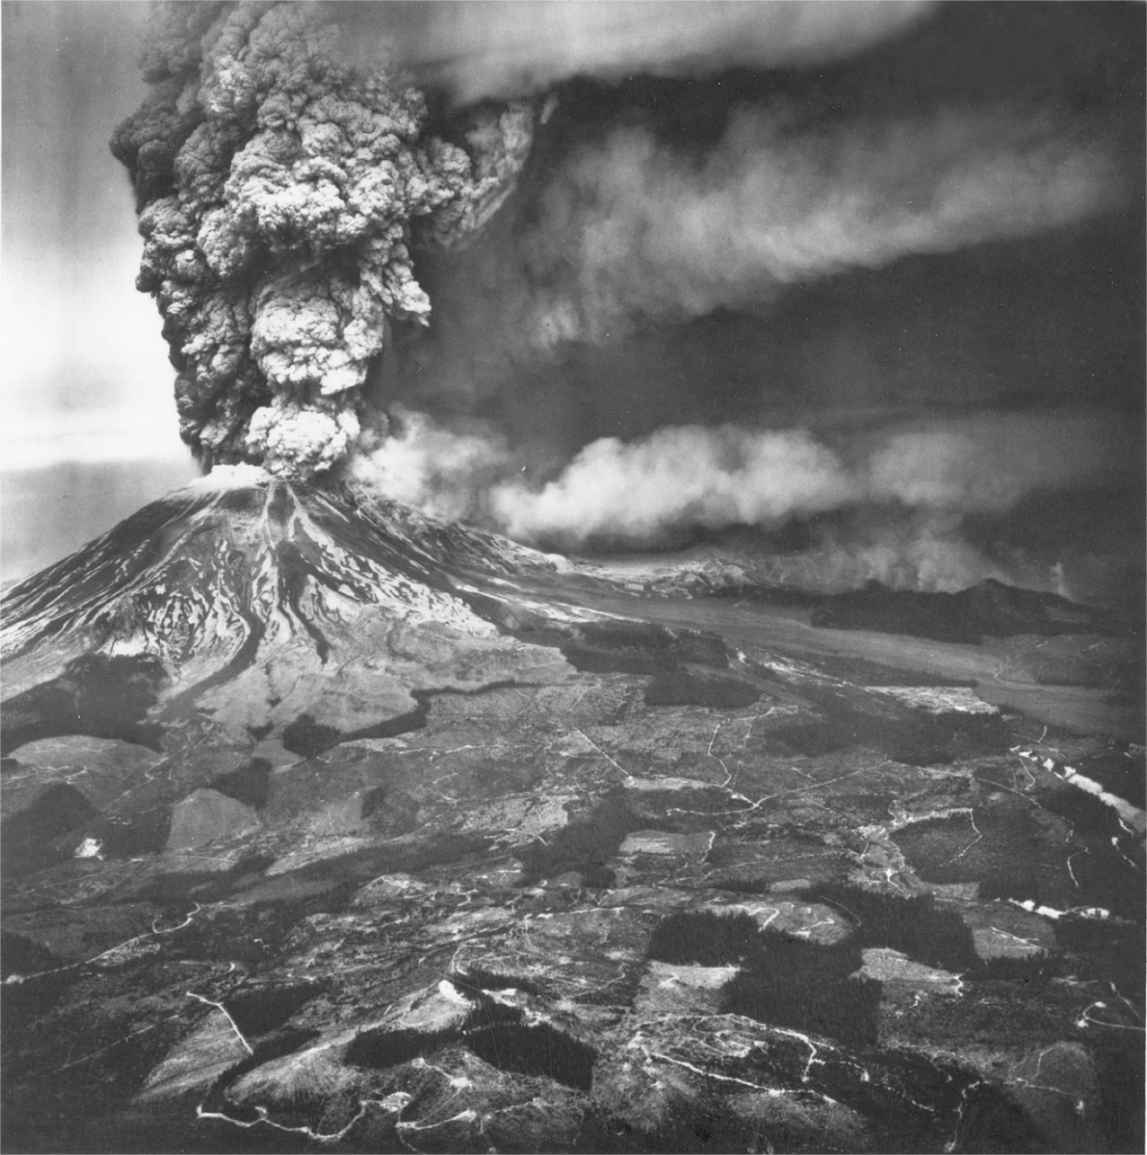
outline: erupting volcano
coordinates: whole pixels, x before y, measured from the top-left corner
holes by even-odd
[[[1142,1150],[1144,862],[1142,271],[1144,11],[1127,6],[888,3],[297,3],[156,3],[142,54],[145,100],[111,135],[139,214],[139,289],[155,301],[173,367],[180,434],[202,473],[6,591],[2,618],[4,1145],[8,1151],[1129,1151]]]

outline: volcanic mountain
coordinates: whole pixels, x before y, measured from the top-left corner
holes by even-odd
[[[12,590],[5,603],[4,862],[5,1147],[12,1150],[877,1150],[1132,1150],[1142,1145],[1142,727],[1112,671],[1134,656],[1134,642],[1101,634],[1088,612],[988,590],[1016,630],[1054,610],[1056,629],[985,641],[933,628],[943,606],[966,615],[969,599],[932,603],[921,638],[894,633],[897,601],[868,588],[854,629],[818,628],[816,604],[645,589],[465,526],[439,524],[399,505],[227,468],[144,509],[80,551]]]
[[[19,586],[6,601],[7,690],[36,687],[11,699],[7,743],[58,733],[83,732],[87,725],[134,725],[135,703],[154,707],[155,724],[163,727],[210,715],[215,732],[280,737],[307,717],[312,726],[356,730],[373,722],[383,724],[416,706],[411,693],[446,684],[461,688],[482,683],[452,660],[458,653],[499,650],[498,631],[454,578],[472,570],[491,576],[552,570],[543,555],[460,526],[438,525],[392,503],[359,508],[352,498],[270,478],[257,470],[223,470],[223,479],[191,486],[143,509],[84,549]],[[438,639],[437,653],[420,653],[420,634]]]

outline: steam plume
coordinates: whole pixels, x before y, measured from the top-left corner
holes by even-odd
[[[789,517],[835,508],[848,502],[850,478],[834,454],[802,431],[752,433],[733,428],[665,427],[642,442],[626,444],[614,439],[598,440],[581,451],[560,477],[535,493],[513,485],[503,486],[494,497],[494,508],[512,537],[529,538],[549,537],[569,542],[597,535],[645,544],[662,536],[669,526],[691,525],[713,529],[735,524],[778,524]]]
[[[503,439],[476,429],[459,434],[435,425],[425,414],[402,413],[402,434],[387,439],[376,452],[360,454],[351,469],[353,482],[438,515],[485,519],[515,538],[576,547],[602,540],[627,545],[659,544],[675,531],[750,526],[773,530],[793,519],[834,511],[895,505],[914,515],[921,566],[941,536],[949,558],[960,551],[955,541],[960,520],[971,514],[1002,514],[1033,495],[1109,483],[1125,473],[1137,450],[1137,433],[1109,416],[1087,412],[1045,414],[994,414],[933,420],[925,424],[898,423],[832,441],[803,430],[751,430],[735,427],[667,426],[640,440],[600,439],[583,448],[555,478],[536,488],[514,474],[515,459]],[[869,552],[875,566],[888,551],[886,537],[870,532]],[[911,552],[899,541],[895,556]]]
[[[481,516],[486,504],[484,495],[505,476],[510,467],[511,454],[502,438],[492,430],[477,428],[469,432],[452,431],[435,424],[428,416],[397,405],[391,408],[392,425],[373,450],[366,447],[349,462],[346,480],[372,494],[384,493],[388,498],[411,506],[440,519],[457,520]]]

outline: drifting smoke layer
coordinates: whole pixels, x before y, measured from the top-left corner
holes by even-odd
[[[1001,567],[962,535],[959,516],[932,512],[897,518],[883,518],[876,524],[820,528],[814,548],[799,554],[770,558],[761,566],[766,582],[832,593],[853,589],[875,580],[890,588],[934,592],[954,592],[990,578],[1061,592],[1053,587],[1046,572],[1022,572],[1019,566]]]
[[[152,93],[141,109],[117,130],[112,149],[133,175],[145,248],[138,285],[156,296],[175,365],[182,436],[206,462],[256,460],[275,472],[304,477],[328,469],[348,454],[360,432],[363,384],[369,363],[380,355],[390,322],[425,322],[431,303],[414,276],[410,248],[415,225],[440,245],[457,243],[481,227],[506,196],[530,148],[533,114],[524,106],[503,107],[474,118],[464,147],[426,135],[427,109],[423,96],[390,67],[385,44],[375,43],[369,72],[348,67],[338,27],[327,22],[320,6],[247,2],[166,5],[158,9],[144,63]]]
[[[534,4],[496,0],[480,4],[451,2],[414,5],[399,29],[404,55],[435,82],[444,84],[463,102],[545,88],[579,74],[611,79],[637,73],[666,76],[691,76],[719,69],[753,65],[797,65],[849,55],[916,23],[932,5],[925,2],[874,3],[867,0],[758,0],[748,3],[719,0],[686,0],[654,6],[633,0],[579,0]]]
[[[722,138],[699,157],[667,144],[645,129],[624,129],[578,150],[543,194],[538,224],[524,236],[516,261],[529,270],[529,282],[518,286],[521,313],[507,336],[542,350],[566,342],[615,340],[640,320],[679,321],[708,314],[719,308],[756,308],[768,302],[786,285],[808,282],[855,268],[878,268],[910,255],[942,253],[985,242],[1029,235],[1093,216],[1123,196],[1112,145],[1098,124],[1010,108],[987,113],[952,111],[927,118],[809,128],[775,110],[743,111],[732,118]]]
[[[426,415],[395,406],[391,410],[393,422],[388,435],[380,439],[374,451],[365,448],[348,463],[347,479],[352,485],[414,507],[431,516],[447,520],[458,520],[482,515],[483,496],[505,476],[511,458],[507,446],[497,434],[486,430],[466,434],[439,427]]]
[[[1141,579],[1134,563],[1072,535],[1052,548],[1019,544],[969,525],[969,514],[987,513],[989,527],[1026,501],[1052,501],[1053,517],[1064,513],[1055,496],[1082,484],[1100,484],[1122,473],[1132,434],[1091,413],[1039,417],[987,415],[921,428],[899,427],[870,435],[846,452],[831,449],[804,431],[756,433],[728,429],[668,428],[639,444],[597,441],[550,485],[536,490],[521,482],[517,457],[498,432],[475,425],[460,433],[435,425],[426,415],[396,408],[391,435],[351,460],[346,479],[367,500],[380,493],[436,517],[472,519],[545,545],[624,548],[685,544],[691,529],[729,530],[718,547],[724,559],[713,572],[709,550],[681,557],[682,573],[698,558],[697,571],[718,587],[727,580],[832,593],[855,589],[874,579],[893,589],[954,592],[990,578],[1071,598],[1139,609]],[[812,514],[798,529],[796,549],[786,538],[784,523]],[[1080,447],[1091,438],[1106,445],[1104,452]]]
[[[654,541],[672,526],[719,527],[736,524],[776,525],[791,517],[836,508],[849,502],[850,478],[834,454],[803,431],[751,432],[732,428],[666,427],[639,443],[625,444],[615,439],[601,439],[583,449],[560,477],[536,493],[509,484],[494,494],[493,508],[511,536],[531,539],[551,536],[564,541],[602,535],[634,542]]]
[[[674,323],[728,310],[764,316],[779,291],[847,271],[1053,230],[1097,214],[1125,199],[1127,166],[1098,102],[1032,89],[992,103],[978,98],[887,104],[817,99],[815,78],[786,86],[763,74],[733,102],[720,82],[674,85],[668,115],[598,84],[584,111],[484,103],[433,124],[427,101],[390,62],[392,33],[413,73],[449,88],[458,102],[528,92],[582,73],[611,79],[636,71],[682,78],[745,64],[793,66],[853,53],[914,23],[924,9],[914,4],[298,4],[246,1],[162,6],[145,62],[152,96],[118,131],[112,147],[134,176],[145,248],[139,284],[157,297],[176,369],[182,433],[205,462],[248,462],[303,479],[346,463],[355,481],[444,516],[484,516],[519,537],[575,543],[602,537],[645,543],[681,526],[772,525],[865,502],[959,513],[1006,510],[1027,494],[1103,476],[1111,432],[1084,418],[969,422],[824,441],[804,432],[669,425],[640,442],[592,441],[551,483],[536,491],[516,475],[507,441],[475,424],[453,433],[393,406],[399,394],[416,407],[435,395],[485,414],[491,390],[523,408],[524,389],[570,341],[609,345],[649,320]],[[414,274],[415,244],[450,251],[428,264],[437,320],[424,341],[404,339],[427,322],[431,301]],[[485,229],[517,185],[538,128],[545,138],[511,211]],[[677,123],[700,87],[707,90],[703,129]],[[601,423],[567,448],[614,427]]]
[[[426,416],[406,414],[403,432],[354,462],[354,482],[439,515],[484,517],[515,538],[574,546],[595,540],[642,545],[656,543],[682,528],[718,529],[740,525],[774,529],[795,518],[864,506],[897,506],[919,514],[929,533],[915,533],[923,557],[940,518],[949,554],[960,518],[972,514],[1002,514],[1034,494],[1103,484],[1123,477],[1136,452],[1138,433],[1113,418],[1089,413],[995,415],[930,421],[926,426],[899,425],[849,438],[845,450],[835,448],[804,430],[753,431],[730,427],[664,427],[640,442],[601,439],[584,448],[560,475],[538,490],[511,478],[515,461],[502,440],[472,432],[457,434],[435,426]],[[905,556],[904,542],[898,542],[895,554]],[[876,541],[874,559],[885,546]]]
[[[516,485],[502,486],[493,497],[494,510],[512,536],[575,542],[596,536],[639,542],[657,541],[671,526],[723,527],[740,523],[774,528],[790,518],[865,503],[898,504],[911,509],[953,514],[1003,513],[1031,493],[1101,482],[1119,474],[1133,450],[1134,433],[1121,431],[1111,420],[1088,416],[998,416],[940,423],[919,429],[892,429],[851,443],[847,460],[801,431],[752,433],[737,429],[665,428],[641,442],[626,444],[614,439],[601,439],[582,450],[561,476],[536,493]]]

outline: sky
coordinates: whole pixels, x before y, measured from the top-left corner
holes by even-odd
[[[133,287],[140,249],[129,182],[106,145],[114,125],[137,106],[145,91],[135,62],[147,4],[5,0],[0,10],[3,62],[3,210],[0,357],[5,419],[0,425],[3,579],[21,576],[108,527],[145,500],[197,472],[178,436],[167,353],[153,303]],[[107,484],[106,466],[141,484]],[[123,470],[124,462],[148,462],[146,470]]]

